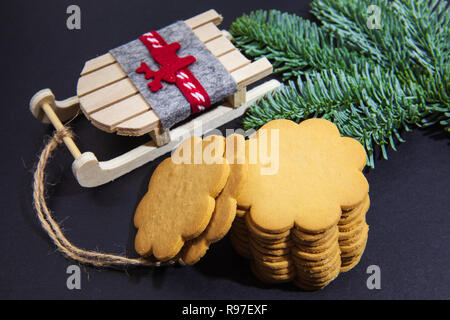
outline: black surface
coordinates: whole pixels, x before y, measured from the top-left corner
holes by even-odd
[[[66,267],[74,263],[58,254],[40,226],[31,206],[31,184],[33,167],[45,136],[53,131],[36,121],[28,110],[28,101],[35,92],[42,88],[51,87],[59,100],[75,94],[77,78],[84,62],[153,28],[158,28],[179,19],[187,18],[213,7],[224,15],[224,28],[243,13],[260,8],[277,8],[310,18],[308,1],[76,1],[8,1],[0,3],[2,46],[1,70],[2,74],[1,157],[0,284],[0,298],[71,298],[180,299],[349,299],[383,299],[450,298],[449,283],[450,248],[449,243],[450,171],[449,138],[438,128],[405,133],[406,143],[399,146],[399,152],[390,152],[390,161],[377,160],[376,169],[367,172],[372,204],[367,217],[370,228],[368,245],[360,264],[350,272],[342,274],[325,289],[314,293],[302,292],[292,285],[264,286],[252,276],[246,261],[233,252],[228,237],[213,246],[205,257],[194,267],[177,267],[130,270],[126,272],[82,268],[82,290],[68,290],[66,286]],[[158,159],[111,183],[94,189],[84,189],[78,186],[71,172],[71,156],[62,147],[52,162],[49,181],[55,185],[49,189],[49,204],[63,225],[68,238],[81,247],[134,256],[133,243],[135,232],[132,219],[136,205],[144,193],[151,173],[162,159]],[[73,124],[81,151],[93,150],[101,161],[108,159],[141,143],[143,139],[123,138],[100,132],[81,116]],[[66,27],[66,9],[69,4],[79,4],[82,12],[82,31],[69,31]],[[381,290],[368,290],[366,286],[366,268],[373,263],[381,268]],[[237,120],[224,127],[238,128],[241,122]]]

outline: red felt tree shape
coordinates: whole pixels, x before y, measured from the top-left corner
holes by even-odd
[[[140,67],[136,69],[136,73],[144,73],[147,80],[153,78],[153,81],[148,83],[148,87],[154,92],[156,92],[162,88],[161,79],[169,83],[176,83],[176,72],[185,68],[197,60],[192,56],[188,56],[180,58],[175,52],[182,46],[177,42],[173,42],[173,43],[163,46],[151,49],[151,54],[154,60],[160,65],[160,69],[158,71],[154,71],[144,62],[141,63]]]

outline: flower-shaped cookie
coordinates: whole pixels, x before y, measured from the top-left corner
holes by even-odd
[[[226,158],[230,166],[230,174],[224,188],[216,200],[216,204],[215,209],[209,224],[203,233],[194,239],[186,243],[182,250],[181,257],[186,264],[195,264],[205,254],[211,244],[220,240],[227,234],[236,215],[237,197],[242,190],[247,177],[248,170],[245,161],[245,143],[244,136],[238,134],[234,134],[226,137]]]
[[[135,249],[142,256],[152,255],[159,260],[164,261],[176,256],[186,241],[195,238],[203,232],[209,223],[215,207],[215,199],[224,187],[230,172],[230,167],[224,156],[225,141],[223,137],[215,136],[209,136],[203,140],[198,137],[192,137],[185,140],[171,158],[166,159],[157,167],[150,180],[148,191],[142,199],[137,208],[133,222],[138,230],[135,241]]]
[[[247,141],[248,177],[245,189],[238,198],[238,206],[249,209],[250,220],[260,229],[270,233],[280,233],[288,230],[295,226],[298,229],[313,233],[323,232],[338,223],[342,210],[348,210],[358,205],[367,196],[369,189],[368,183],[361,171],[366,163],[366,154],[362,145],[354,139],[341,136],[336,126],[328,120],[320,119],[310,119],[298,124],[288,120],[276,120],[268,123],[258,130],[253,138]],[[273,174],[264,174],[264,170],[270,166],[277,169]],[[267,155],[272,159],[272,163],[267,163]],[[252,163],[252,158],[257,160]]]

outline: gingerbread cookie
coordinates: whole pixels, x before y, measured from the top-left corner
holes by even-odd
[[[227,160],[223,157],[225,145],[224,138],[217,136],[210,136],[203,140],[198,137],[191,137],[183,141],[173,156],[165,160],[157,167],[150,180],[148,190],[140,202],[135,212],[134,221],[135,226],[138,230],[135,241],[135,249],[142,256],[152,255],[157,259],[162,261],[170,259],[176,256],[186,241],[199,236],[205,229],[209,223],[215,207],[215,199],[225,186],[230,170]]]
[[[242,135],[234,134],[227,137],[225,142],[227,151],[225,155],[230,165],[230,174],[223,190],[216,200],[215,207],[210,223],[202,234],[196,238],[186,243],[182,251],[181,258],[187,264],[193,264],[199,260],[205,254],[208,249],[210,244],[216,242],[224,237],[229,230],[236,214],[237,203],[236,199],[243,187],[248,172],[245,160],[245,149],[239,147],[245,145],[245,140]]]
[[[366,154],[362,145],[354,139],[341,137],[335,125],[329,121],[322,119],[310,119],[298,124],[288,120],[275,120],[266,124],[255,133],[257,141],[264,131],[267,146],[275,146],[274,152],[279,151],[279,164],[277,174],[269,175],[261,174],[264,164],[258,163],[249,165],[249,171],[247,187],[238,199],[238,205],[245,207],[249,207],[251,220],[258,228],[269,233],[274,232],[278,233],[291,229],[294,225],[301,230],[312,232],[322,232],[338,222],[341,216],[342,209],[353,208],[359,204],[367,194],[369,189],[368,183],[361,171],[366,161]],[[274,132],[279,132],[278,141],[272,141],[278,136]]]

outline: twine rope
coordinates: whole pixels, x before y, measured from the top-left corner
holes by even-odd
[[[62,143],[64,137],[73,137],[73,133],[71,129],[66,126],[61,129],[57,130],[45,146],[40,155],[38,164],[34,173],[33,186],[33,204],[39,220],[42,227],[60,252],[70,259],[81,263],[103,268],[124,268],[128,266],[158,266],[171,265],[178,261],[175,259],[164,262],[154,261],[144,258],[128,258],[124,256],[82,249],[71,243],[64,235],[59,224],[54,219],[45,199],[46,192],[45,187],[45,171],[54,150]]]

